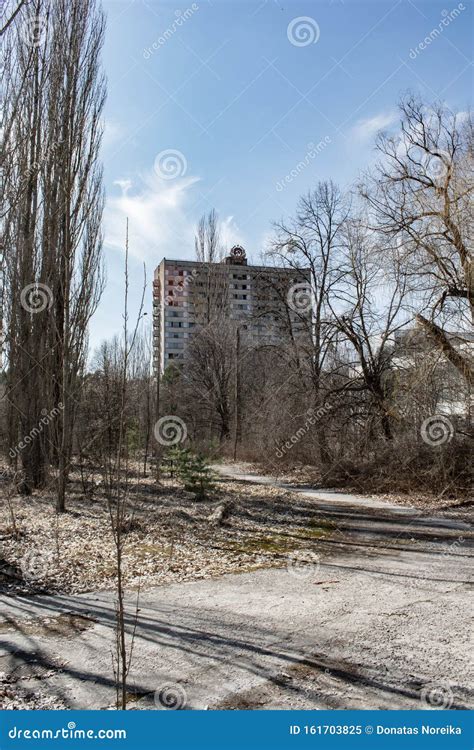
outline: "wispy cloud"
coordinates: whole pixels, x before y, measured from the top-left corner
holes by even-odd
[[[122,251],[124,247],[126,217],[129,219],[129,242],[130,254],[141,261],[157,264],[162,257],[191,257],[194,247],[194,222],[185,212],[192,186],[199,181],[199,177],[187,177],[168,181],[160,179],[152,171],[139,177],[135,183],[127,178],[114,181],[121,194],[108,197],[105,209],[105,243],[107,247]]]
[[[220,221],[220,233],[222,246],[226,252],[236,244],[241,244],[245,246],[245,241],[239,228],[236,223],[233,216],[228,216]]]
[[[356,141],[364,142],[372,140],[376,135],[380,131],[390,127],[397,121],[397,114],[394,112],[381,112],[369,118],[359,120],[351,129],[352,136]]]
[[[115,120],[108,118],[109,119],[104,119],[102,123],[103,127],[102,145],[104,149],[108,149],[119,144],[119,143],[126,135],[126,131],[122,124]]]

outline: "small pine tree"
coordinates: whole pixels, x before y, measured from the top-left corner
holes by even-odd
[[[167,451],[162,460],[162,468],[169,474],[170,479],[175,476],[179,477],[180,471],[185,465],[187,463],[188,459],[189,450],[181,448],[179,446],[175,446]]]
[[[200,500],[205,498],[211,493],[215,486],[215,476],[210,467],[203,456],[190,454],[180,473],[180,477],[184,484],[185,489],[194,493],[196,498]]]
[[[188,449],[184,449],[177,446],[171,449],[166,453],[163,463],[171,478],[175,476],[181,481],[185,489],[195,494],[196,499],[205,499],[213,490],[215,486],[215,475],[202,454],[194,454]]]

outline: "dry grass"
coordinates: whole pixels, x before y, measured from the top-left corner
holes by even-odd
[[[128,588],[147,587],[176,582],[206,578],[285,562],[287,555],[293,550],[308,546],[307,534],[318,535],[311,526],[311,503],[304,504],[303,517],[308,526],[307,533],[301,527],[301,500],[295,500],[291,494],[267,487],[241,485],[227,481],[218,481],[215,494],[206,501],[197,501],[173,481],[165,480],[157,487],[152,478],[134,478],[127,503],[124,562],[125,584]],[[73,593],[115,588],[114,547],[106,499],[99,492],[87,500],[82,493],[78,476],[72,475],[66,514],[56,515],[52,493],[37,493],[30,497],[13,496],[12,503],[18,534],[14,533],[4,494],[0,500],[0,586],[8,592],[50,591]],[[224,502],[229,508],[229,515],[221,525],[214,521],[215,511]],[[300,509],[297,521],[299,534],[291,534],[291,514],[296,505]]]

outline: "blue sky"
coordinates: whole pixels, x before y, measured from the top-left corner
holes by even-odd
[[[103,151],[107,199],[105,215],[105,251],[108,285],[91,326],[91,346],[119,331],[123,280],[123,251],[126,215],[130,222],[130,272],[132,307],[141,294],[144,262],[150,286],[154,268],[163,257],[193,257],[194,227],[201,214],[215,207],[221,219],[225,244],[243,243],[251,259],[257,262],[270,234],[272,222],[292,212],[299,196],[319,180],[331,178],[346,187],[374,160],[373,139],[378,129],[396,127],[396,101],[410,88],[429,102],[441,98],[455,111],[467,110],[472,92],[472,3],[428,2],[421,0],[299,2],[295,0],[184,0],[180,4],[150,0],[104,0],[108,21],[103,59],[109,83]],[[150,287],[146,310],[150,310]]]

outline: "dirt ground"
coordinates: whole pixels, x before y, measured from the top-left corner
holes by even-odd
[[[158,488],[152,477],[142,477],[137,470],[132,477],[125,524],[125,547],[124,564],[126,585],[133,588],[206,578],[232,572],[240,572],[277,564],[297,549],[305,549],[308,541],[320,539],[334,532],[334,521],[314,514],[314,501],[280,487],[247,483],[243,493],[242,485],[228,478],[218,477],[215,493],[207,500],[197,501],[174,480],[164,478]],[[0,496],[0,589],[9,592],[57,592],[74,593],[113,588],[115,581],[115,559],[108,506],[101,492],[99,478],[93,494],[84,495],[78,475],[72,474],[67,514],[58,516],[54,509],[54,498],[50,492],[37,492],[31,497],[14,496],[10,501],[12,512],[3,491]],[[415,506],[422,512],[433,512],[435,500],[431,497],[412,497],[385,494],[377,497],[383,502]],[[466,504],[447,506],[439,503],[444,517],[468,518],[470,509]],[[279,477],[279,481],[295,483],[295,487],[308,487],[307,472]],[[239,471],[246,473],[254,468],[248,464],[238,464]]]
[[[231,572],[244,571],[273,564],[290,551],[304,545],[304,541],[292,538],[291,518],[292,494],[273,488],[248,487],[244,494],[237,483],[219,480],[211,499],[197,501],[175,481],[164,478],[159,488],[149,476],[133,483],[126,514],[124,567],[126,585],[133,588],[206,578]],[[27,498],[16,496],[11,501],[17,531],[15,535],[10,512],[4,496],[0,499],[0,585],[6,592],[60,592],[73,593],[113,588],[115,581],[115,559],[108,507],[99,489],[92,500],[81,495],[77,481],[70,495],[66,514],[56,516],[53,496],[39,493]],[[295,522],[299,527],[307,523],[306,535],[317,536],[325,530],[312,527],[311,503],[302,503],[295,512]],[[223,523],[215,519],[223,511]]]
[[[135,483],[126,524],[126,570],[128,629],[132,629],[137,591],[140,585],[140,606],[130,698],[137,708],[156,708],[156,693],[169,684],[185,694],[187,708],[407,708],[428,707],[457,708],[472,705],[469,612],[470,567],[472,560],[472,527],[457,509],[436,514],[388,501],[340,493],[274,486],[271,478],[248,477],[249,467],[223,467],[214,499],[197,502],[170,480],[157,490],[150,477]],[[4,707],[107,708],[114,704],[110,652],[114,637],[113,547],[107,508],[98,489],[93,498],[85,499],[76,483],[66,514],[56,517],[50,496],[12,499],[17,536],[12,533],[12,519],[3,497],[0,531],[3,593],[0,597],[0,629],[4,646],[0,654],[0,702]]]

